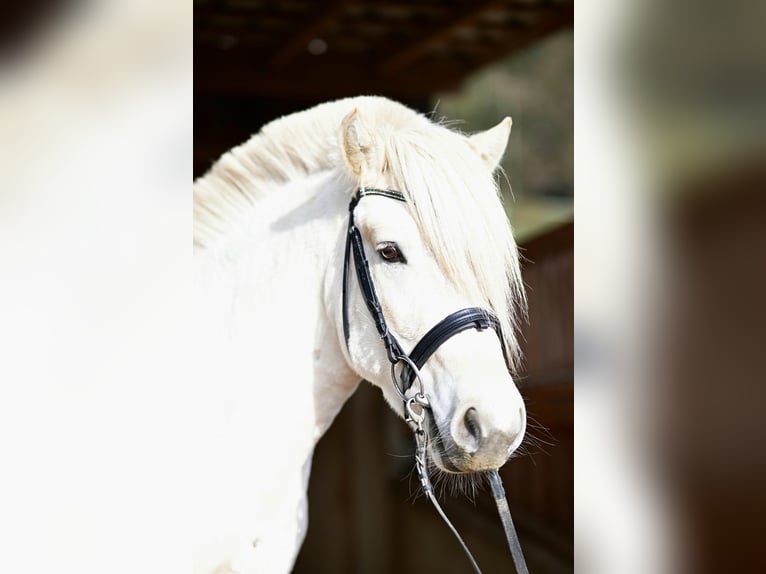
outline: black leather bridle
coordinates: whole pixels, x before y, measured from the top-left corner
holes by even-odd
[[[349,214],[345,248],[342,288],[342,319],[345,342],[348,349],[349,335],[348,301],[350,268],[352,257],[361,292],[366,305],[385,347],[391,367],[392,381],[405,406],[405,419],[415,431],[417,446],[416,461],[420,479],[426,495],[460,542],[476,572],[480,571],[473,557],[465,544],[438,504],[426,471],[425,459],[427,438],[422,427],[425,411],[429,406],[420,377],[419,371],[442,344],[459,333],[469,329],[485,330],[492,327],[500,341],[505,361],[510,371],[510,364],[498,317],[491,311],[477,307],[464,308],[449,315],[428,331],[408,355],[388,327],[374,285],[360,232],[354,222],[354,210],[361,199],[367,196],[380,196],[404,202],[406,197],[398,191],[361,187],[354,195],[349,205]],[[500,478],[497,470],[487,473],[518,574],[527,574],[527,569],[510,514]],[[420,383],[420,390],[411,396],[407,394],[416,378]],[[413,404],[421,407],[419,414],[413,410]],[[396,367],[401,364],[402,368],[397,376]]]
[[[410,367],[410,361],[419,371],[442,344],[455,335],[468,329],[484,330],[488,328],[494,329],[499,338],[507,365],[508,358],[503,339],[499,321],[493,312],[477,307],[469,307],[452,313],[427,332],[409,354],[405,353],[399,342],[388,327],[376,292],[365,253],[361,234],[354,221],[354,209],[361,199],[367,196],[381,196],[405,202],[405,198],[402,192],[369,188],[360,188],[353,197],[349,205],[348,230],[346,240],[343,275],[342,302],[344,335],[347,347],[349,339],[348,300],[349,271],[352,255],[358,281],[364,300],[386,349],[388,358],[392,365],[405,361],[402,379],[402,387],[396,385],[403,400],[417,374]]]

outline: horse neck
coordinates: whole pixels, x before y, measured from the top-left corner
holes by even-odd
[[[261,422],[261,429],[250,430],[274,433],[274,425],[290,427],[293,452],[308,454],[355,388],[358,378],[349,367],[341,349],[336,320],[340,298],[339,291],[347,196],[341,193],[338,180],[329,173],[290,183],[288,188],[268,194],[223,238],[197,256],[199,274],[207,304],[209,333],[216,332],[218,340],[214,345],[223,356],[218,362],[226,372],[218,376],[216,393],[223,384],[229,401]],[[281,413],[283,417],[263,425],[269,414]]]

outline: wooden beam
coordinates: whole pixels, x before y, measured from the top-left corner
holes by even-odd
[[[262,50],[242,45],[223,50],[212,45],[195,44],[194,73],[195,92],[199,94],[232,94],[299,99],[325,99],[372,93],[402,98],[417,97],[428,97],[436,92],[457,90],[466,76],[483,66],[504,57],[561,27],[571,25],[573,14],[572,5],[556,10],[546,10],[534,26],[509,33],[503,42],[469,58],[446,58],[431,56],[420,64],[407,67],[392,76],[382,77],[379,71],[379,60],[368,55],[347,55],[330,52],[321,56],[300,55],[290,66],[274,69],[264,60]]]
[[[290,34],[286,42],[275,51],[269,63],[272,68],[284,67],[291,63],[305,48],[312,39],[318,37],[328,24],[337,18],[343,10],[352,0],[336,0],[329,4],[324,6],[319,2],[320,9],[306,24],[303,28]]]
[[[573,5],[569,4],[556,10],[543,10],[535,24],[526,29],[519,29],[508,34],[508,39],[490,49],[471,56],[469,61],[463,64],[464,71],[463,76],[473,73],[481,68],[518,51],[554,32],[573,23]],[[409,67],[402,71],[409,76],[418,70],[426,67],[426,65]],[[437,88],[431,91],[439,91]]]
[[[431,31],[426,33],[422,38],[395,53],[383,62],[380,69],[384,75],[392,75],[407,67],[434,47],[451,37],[459,28],[473,25],[483,15],[491,9],[507,6],[507,2],[500,0],[471,3],[464,8],[455,12],[447,22],[437,22]]]
[[[196,94],[232,94],[301,99],[325,99],[375,93],[395,97],[427,97],[435,91],[457,89],[467,69],[450,61],[437,62],[427,70],[413,70],[389,79],[384,79],[377,73],[376,60],[363,56],[349,56],[334,54],[312,57],[308,56],[288,68],[273,70],[263,63],[259,63],[260,51],[237,47],[224,51],[209,47],[199,47],[195,48],[194,69],[194,88]]]

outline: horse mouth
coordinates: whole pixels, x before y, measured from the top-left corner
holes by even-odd
[[[444,431],[437,421],[432,411],[428,410],[426,416],[426,428],[428,439],[428,454],[434,465],[439,469],[447,473],[456,474],[466,474],[486,471],[496,469],[503,465],[510,456],[510,449],[512,442],[508,434],[501,432],[493,432],[488,436],[482,438],[482,445],[479,449],[471,451],[465,450],[455,443],[447,425]]]
[[[432,411],[428,411],[426,415],[428,442],[429,446],[428,450],[431,458],[438,468],[445,472],[459,474],[472,471],[464,466],[466,462],[464,457],[457,453],[457,447],[454,443],[449,435],[449,430],[445,433],[440,430]]]

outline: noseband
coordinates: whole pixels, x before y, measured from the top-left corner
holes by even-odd
[[[349,205],[349,214],[345,248],[342,289],[342,317],[344,336],[347,348],[349,341],[348,299],[350,266],[352,258],[363,298],[386,350],[388,359],[391,364],[391,374],[393,385],[404,402],[405,419],[414,431],[416,440],[416,467],[424,492],[461,544],[476,572],[480,573],[478,566],[464,542],[446,516],[437,501],[427,471],[426,458],[427,436],[423,428],[425,409],[431,408],[420,375],[420,370],[441,345],[454,336],[469,329],[484,330],[492,328],[499,338],[506,365],[510,365],[507,350],[504,344],[499,320],[493,312],[477,307],[471,307],[459,310],[447,316],[424,335],[410,353],[406,353],[387,325],[374,285],[360,232],[354,221],[354,209],[362,198],[375,195],[406,202],[402,192],[362,187],[355,193]],[[510,514],[499,474],[496,470],[487,473],[518,574],[527,574],[527,569]],[[416,392],[408,394],[415,380],[420,384]]]

